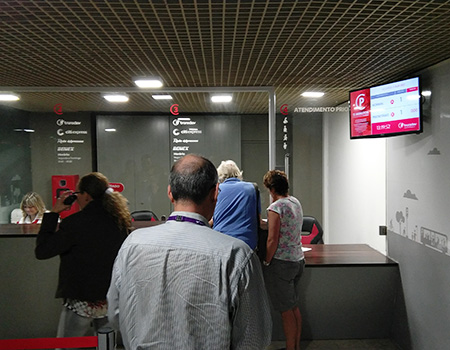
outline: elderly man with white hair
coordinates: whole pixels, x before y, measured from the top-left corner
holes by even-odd
[[[240,239],[249,245],[252,249],[256,248],[258,240],[258,227],[260,220],[261,205],[257,193],[257,189],[254,184],[243,181],[242,172],[238,167],[235,162],[231,160],[223,161],[217,169],[219,178],[219,193],[212,223],[214,229],[225,234]]]

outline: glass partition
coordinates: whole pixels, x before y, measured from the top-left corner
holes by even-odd
[[[11,108],[7,108],[0,106],[0,118],[1,122],[0,135],[0,223],[9,223],[11,211],[16,208],[19,208],[23,195],[32,190],[31,169],[31,160],[30,137],[33,132],[29,123],[29,113]]]

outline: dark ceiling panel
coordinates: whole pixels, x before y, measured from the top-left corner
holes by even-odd
[[[175,93],[172,102],[153,100],[148,93],[130,93],[130,101],[125,105],[112,105],[103,100],[100,93],[58,92],[58,87],[94,87],[117,88],[134,87],[132,77],[144,75],[160,75],[166,87],[217,87],[274,86],[279,106],[285,103],[295,106],[333,106],[348,101],[348,90],[404,78],[424,68],[450,58],[450,1],[395,0],[341,1],[167,1],[83,0],[73,1],[0,1],[0,87],[35,87],[36,92],[20,92],[21,100],[7,105],[32,111],[51,111],[55,103],[63,103],[66,111],[166,111],[171,103],[179,103],[185,112],[206,112],[267,113],[267,93],[234,92],[233,104],[225,107],[210,104],[208,93]],[[319,90],[326,93],[320,101],[301,98],[300,93],[307,90]],[[41,87],[56,87],[53,93],[40,92]]]

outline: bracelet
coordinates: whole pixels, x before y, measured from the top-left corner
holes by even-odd
[[[271,263],[264,260],[263,263],[264,266],[269,266],[270,264]]]

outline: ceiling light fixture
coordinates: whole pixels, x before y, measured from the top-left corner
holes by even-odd
[[[108,101],[111,102],[128,102],[129,98],[128,95],[124,94],[106,94],[102,96]]]
[[[212,96],[211,97],[211,101],[215,103],[227,103],[232,101],[232,95],[214,95]]]
[[[323,96],[325,94],[322,92],[305,92],[301,94],[303,97],[307,97],[318,98]]]
[[[172,98],[172,96],[170,95],[152,95],[152,98],[156,100],[171,100]]]
[[[16,101],[20,99],[21,98],[17,95],[12,93],[0,93],[0,101]]]
[[[159,88],[163,86],[163,84],[161,80],[159,78],[155,77],[139,77],[134,79],[134,82],[138,87],[143,88]]]
[[[431,91],[427,90],[423,90],[425,91],[422,91],[421,95],[422,93],[422,96],[428,97],[426,96],[431,96]]]
[[[105,132],[116,132],[116,129],[114,128],[105,128]]]
[[[21,129],[23,128],[16,128],[12,130],[16,132],[22,132],[33,133],[36,131],[33,129],[25,128]]]

